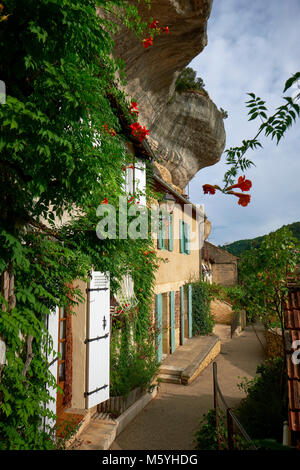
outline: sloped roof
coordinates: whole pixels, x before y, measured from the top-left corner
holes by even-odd
[[[203,250],[203,254],[209,259],[213,260],[216,258],[223,258],[222,262],[225,262],[225,258],[227,259],[229,263],[233,261],[235,261],[239,259],[238,257],[232,254],[224,249],[212,244],[211,242],[205,241],[204,244]]]

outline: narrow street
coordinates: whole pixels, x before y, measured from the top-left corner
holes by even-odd
[[[188,386],[166,383],[162,383],[158,394],[125,429],[117,438],[111,446],[111,450],[194,450],[194,434],[204,413],[213,407],[213,370],[212,363]],[[254,377],[257,365],[261,363],[264,359],[263,349],[252,328],[248,326],[240,335],[230,338],[230,327],[222,325],[216,325],[214,333],[219,336],[222,342],[221,352],[216,359],[218,370],[218,380],[223,394],[229,406],[235,406],[244,395],[237,386],[243,377]],[[262,329],[257,329],[260,339],[264,340]]]

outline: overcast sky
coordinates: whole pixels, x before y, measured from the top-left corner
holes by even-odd
[[[228,111],[229,117],[224,120],[226,135],[226,148],[233,146],[240,146],[243,139],[253,138],[260,123],[257,119],[249,123],[245,102],[249,99],[247,92],[253,92],[266,101],[269,112],[273,113],[278,105],[284,104],[282,98],[285,81],[293,74],[300,70],[300,50],[299,43],[300,21],[300,0],[214,0],[213,8],[208,24],[208,44],[202,53],[193,60],[190,65],[204,81],[208,93],[217,106]],[[251,201],[247,207],[238,206],[236,197],[224,195],[218,192],[214,195],[203,195],[202,185],[206,183],[222,185],[223,177],[228,167],[225,163],[225,153],[218,164],[201,170],[190,183],[189,188],[190,199],[194,203],[204,205],[207,216],[212,223],[212,231],[208,241],[217,245],[266,234],[286,224],[300,220],[300,117],[287,132],[285,138],[278,144],[270,139],[262,138],[264,148],[254,152],[250,151],[246,155],[257,165],[246,172],[246,178],[252,180]],[[294,88],[284,94],[290,96],[297,90]]]

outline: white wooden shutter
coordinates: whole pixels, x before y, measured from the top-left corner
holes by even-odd
[[[89,408],[101,403],[109,398],[110,359],[110,285],[109,274],[93,271],[88,291],[89,305],[87,337],[85,341],[87,346],[87,365],[88,371],[87,386],[85,394],[86,400],[86,407]]]
[[[146,167],[145,162],[141,161],[137,161],[135,165],[135,192],[139,192],[143,193],[143,195],[137,194],[137,197],[140,202],[141,207],[142,206],[146,206],[146,194],[145,196],[146,188]]]
[[[53,349],[50,353],[49,346],[48,344],[46,353],[47,359],[48,364],[51,364],[49,370],[54,377],[57,383],[57,360],[58,338],[59,316],[59,309],[60,308],[56,307],[55,311],[50,312],[46,319],[48,332],[52,339],[53,345]],[[48,391],[50,395],[54,400],[52,400],[45,406],[56,415],[56,406],[57,392],[57,388],[50,387],[50,384],[48,387]],[[46,425],[53,426],[56,421],[46,418]]]
[[[126,173],[125,180],[126,180],[125,187],[125,191],[127,195],[133,195],[134,191],[133,182],[133,174],[134,170],[131,168],[127,167],[126,169]]]

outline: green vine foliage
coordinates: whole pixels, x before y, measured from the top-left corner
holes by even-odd
[[[277,231],[271,233],[265,237],[259,248],[248,250],[242,255],[239,264],[239,274],[240,288],[231,294],[235,304],[247,311],[247,316],[249,320],[259,320],[267,327],[283,327],[284,304],[288,293],[288,282],[297,277],[295,269],[300,260],[299,242],[285,226]]]
[[[205,335],[211,333],[213,330],[214,324],[214,320],[211,314],[210,307],[210,302],[213,297],[210,284],[204,281],[197,281],[191,283],[192,287],[192,315],[193,335]]]
[[[113,60],[113,35],[118,29],[118,21],[114,17],[102,18],[96,14],[95,4],[110,11],[118,11],[123,23],[140,36],[144,28],[136,7],[123,0],[106,1],[52,0],[5,0],[3,14],[9,17],[0,23],[0,46],[2,51],[10,51],[3,55],[0,65],[0,75],[6,86],[6,104],[0,107],[0,179],[2,190],[0,198],[0,262],[1,278],[5,272],[13,273],[15,304],[12,308],[1,292],[0,337],[6,344],[6,363],[1,371],[0,394],[0,449],[48,449],[56,447],[55,428],[43,428],[43,417],[52,417],[47,405],[50,399],[46,386],[56,384],[49,371],[44,350],[49,341],[45,325],[46,315],[57,306],[67,307],[83,300],[81,294],[72,282],[75,278],[87,281],[92,268],[111,272],[112,292],[116,290],[123,274],[130,272],[133,276],[139,302],[134,325],[134,338],[137,342],[136,350],[132,354],[134,366],[140,358],[150,369],[150,373],[145,372],[143,380],[145,384],[155,367],[155,348],[151,345],[150,324],[151,299],[156,265],[155,256],[146,257],[143,251],[151,249],[151,240],[137,239],[98,240],[95,232],[97,221],[96,210],[103,198],[109,198],[110,204],[117,206],[119,197],[123,195],[124,172],[121,167],[131,160],[124,146],[131,133],[124,128],[124,120],[120,120],[120,113],[130,122],[129,105],[116,76],[124,76],[121,62]],[[61,229],[57,229],[57,221],[63,214],[72,216],[70,223]],[[115,135],[106,131],[105,127],[115,130]],[[33,351],[29,356],[30,343]]]

